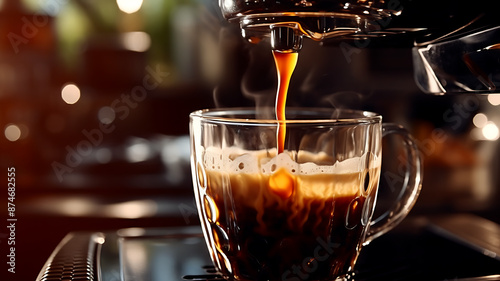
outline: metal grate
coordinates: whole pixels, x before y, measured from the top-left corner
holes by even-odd
[[[92,281],[97,280],[95,269],[95,258],[97,247],[94,239],[91,238],[97,234],[79,235],[69,234],[62,240],[44,266],[37,279],[37,281],[51,281],[60,280],[83,281]]]

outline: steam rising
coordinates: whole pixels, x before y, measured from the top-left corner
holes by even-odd
[[[274,106],[274,101],[276,93],[276,72],[270,48],[266,42],[256,45],[252,45],[242,39],[239,30],[235,30],[230,27],[222,29],[219,36],[219,47],[222,67],[222,71],[217,80],[213,93],[214,102],[217,107],[239,107],[243,106],[248,107],[256,106],[257,109],[270,107]],[[267,114],[258,117],[262,118],[274,118],[274,116]]]
[[[241,39],[238,29],[225,28],[220,32],[219,39],[220,57],[222,61],[222,72],[217,81],[213,92],[214,102],[217,107],[255,107],[259,113],[262,108],[274,107],[277,93],[277,74],[269,42],[264,40],[257,44],[251,44]],[[319,46],[315,43],[311,43],[300,52],[297,66],[291,79],[287,103],[287,107],[323,107],[361,109],[367,99],[366,92],[363,79],[357,76],[363,75],[352,70],[359,68],[354,63],[348,64],[340,51],[336,48]],[[258,118],[274,119],[273,111],[263,114],[259,114]]]

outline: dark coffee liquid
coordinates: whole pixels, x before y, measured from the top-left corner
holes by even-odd
[[[357,258],[359,238],[361,234],[361,227],[347,228],[345,222],[350,203],[356,198],[347,197],[322,201],[318,200],[311,200],[308,204],[312,213],[318,213],[310,216],[300,229],[292,229],[286,224],[286,220],[292,210],[277,210],[272,207],[267,208],[264,212],[263,222],[268,226],[262,233],[257,233],[253,230],[258,227],[254,220],[256,212],[250,208],[236,208],[237,224],[242,227],[229,233],[233,242],[228,246],[235,251],[228,251],[227,256],[233,266],[232,270],[237,278],[252,280],[301,280],[321,280],[328,276],[334,276],[347,273]],[[360,220],[361,208],[357,208],[351,216],[351,220]],[[361,205],[365,198],[358,198]],[[221,206],[224,202],[217,202]]]
[[[360,250],[366,222],[371,214],[373,200],[366,199],[374,196],[376,186],[370,186],[366,192],[359,190],[360,179],[366,178],[359,173],[326,175],[322,174],[302,176],[288,174],[292,179],[291,194],[287,197],[280,191],[273,190],[270,186],[272,175],[234,173],[230,174],[211,171],[207,171],[207,186],[204,202],[206,213],[206,223],[210,225],[214,251],[223,274],[241,280],[326,280],[334,276],[342,275],[351,271]],[[315,184],[320,189],[331,186],[327,194],[315,196],[309,191],[316,190]]]

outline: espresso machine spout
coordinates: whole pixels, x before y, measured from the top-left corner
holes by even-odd
[[[270,30],[271,28],[271,47],[274,51],[285,52],[298,52],[302,47],[302,41],[303,35],[299,32],[297,27],[293,25],[281,24],[277,24],[275,25],[271,25]]]

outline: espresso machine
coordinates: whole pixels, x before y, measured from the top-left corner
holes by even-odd
[[[498,65],[499,55],[499,21],[492,2],[482,1],[471,3],[452,1],[415,1],[409,0],[381,1],[333,1],[329,0],[311,1],[306,0],[274,1],[258,1],[220,0],[219,4],[223,15],[227,20],[240,26],[242,36],[251,43],[257,43],[266,38],[270,38],[272,49],[282,51],[300,51],[304,37],[327,45],[350,42],[355,46],[363,48],[369,45],[384,45],[413,46],[413,54],[415,81],[423,92],[437,95],[459,93],[494,93],[499,83],[498,73],[500,69]]]

